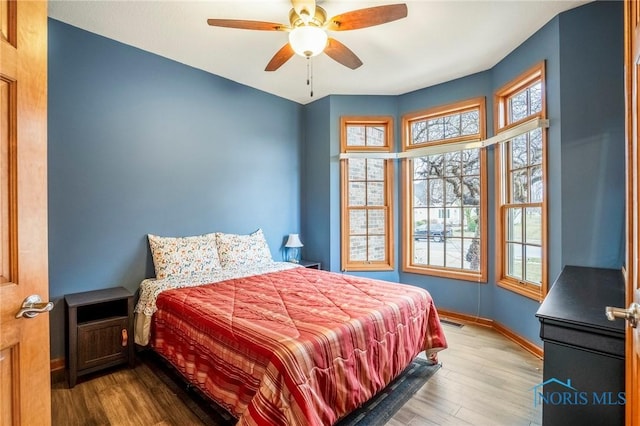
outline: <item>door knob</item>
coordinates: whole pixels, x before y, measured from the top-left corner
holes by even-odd
[[[18,312],[15,317],[18,319],[23,317],[28,318],[32,318],[36,316],[40,313],[48,312],[52,310],[54,306],[54,302],[43,302],[39,295],[31,295],[24,300],[20,310]]]
[[[605,310],[607,319],[613,321],[618,318],[628,320],[630,325],[634,328],[636,328],[638,323],[640,320],[640,304],[634,302],[630,305],[628,309],[612,307],[607,306]]]

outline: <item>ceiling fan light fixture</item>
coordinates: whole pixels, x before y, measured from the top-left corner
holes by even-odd
[[[305,25],[297,27],[290,31],[289,36],[289,43],[296,54],[305,57],[310,57],[315,56],[323,52],[327,44],[328,36],[324,30],[318,27]]]

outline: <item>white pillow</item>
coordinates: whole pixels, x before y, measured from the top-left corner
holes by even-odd
[[[270,250],[261,229],[259,229],[255,232],[248,235],[243,235],[220,233],[216,233],[216,241],[220,263],[223,268],[231,268],[251,266],[257,264],[273,263]]]
[[[162,237],[150,234],[148,235],[149,243],[153,259],[156,276],[157,280],[169,277],[191,275],[197,273],[205,273],[221,268],[216,245],[216,237],[215,233],[205,234],[205,235],[182,237]]]

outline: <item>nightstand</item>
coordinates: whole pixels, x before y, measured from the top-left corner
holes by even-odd
[[[298,263],[301,265],[307,268],[314,269],[321,269],[321,262],[310,261],[306,260],[302,260]]]
[[[134,367],[133,318],[134,302],[133,295],[126,289],[121,287],[70,294],[65,296],[67,311],[67,364],[69,371],[69,387],[73,389],[79,376],[124,363],[128,363],[130,367]]]

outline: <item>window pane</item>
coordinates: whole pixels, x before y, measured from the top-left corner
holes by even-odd
[[[430,165],[426,157],[422,158],[416,158],[410,161],[413,168],[413,179],[416,180],[420,179],[424,179],[429,175]]]
[[[350,235],[357,234],[366,234],[367,230],[366,210],[359,209],[357,210],[350,210],[349,215],[349,225],[350,229],[349,231]]]
[[[414,181],[414,185],[413,196],[414,205],[418,207],[422,207],[427,205],[427,181],[420,180],[418,181]]]
[[[444,139],[444,118],[439,118],[437,119],[429,120],[427,126],[428,124],[428,141],[440,140]]]
[[[373,210],[368,210],[368,226],[370,234],[385,234],[385,214],[384,210],[378,209]]]
[[[527,151],[527,134],[521,135],[513,139],[509,142],[509,146],[511,150],[511,169],[515,169],[519,168],[524,167],[528,164]]]
[[[526,258],[525,279],[530,282],[540,284],[542,275],[542,263],[541,248],[534,246],[525,246]]]
[[[460,192],[461,188],[460,179],[457,179],[450,179],[454,181],[447,180],[445,183],[445,204],[448,206],[458,206],[462,205],[462,197]]]
[[[465,208],[463,210],[463,224],[462,222],[463,229],[462,231],[465,237],[475,237],[479,236],[479,208],[475,207]]]
[[[348,196],[349,206],[365,206],[365,188],[366,184],[363,182],[350,182],[348,186],[349,186],[349,192]]]
[[[360,180],[365,180],[366,172],[366,159],[348,159],[348,172],[349,180],[352,181]]]
[[[417,144],[424,143],[428,142],[427,121],[415,121],[411,125],[412,144]]]
[[[377,180],[382,181],[384,180],[385,164],[385,160],[381,159],[366,159],[367,169],[367,180]]]
[[[444,154],[439,154],[437,155],[433,155],[426,157],[422,159],[428,163],[428,177],[442,177],[443,173],[444,163]]]
[[[509,123],[512,123],[527,117],[529,115],[528,111],[527,92],[526,90],[512,96],[509,100]]]
[[[523,276],[522,269],[523,271],[522,258],[522,250],[523,246],[521,244],[507,243],[507,258],[506,256],[507,275],[508,275],[517,279],[522,280]]]
[[[468,206],[478,206],[480,203],[480,177],[471,177],[469,178],[465,178],[462,180],[463,198],[462,196],[463,205]]]
[[[445,158],[445,176],[459,176],[462,174],[461,159],[461,152],[459,151],[444,154]]]
[[[379,147],[385,145],[385,127],[366,126],[366,142],[367,146],[374,146]]]
[[[367,252],[366,242],[367,236],[351,236],[349,240],[350,242],[350,248],[349,252],[351,261],[365,261],[368,259],[366,258]]]
[[[365,135],[366,135],[364,126],[351,125],[347,125],[346,131],[347,133],[347,146],[365,146]]]
[[[523,170],[518,170],[511,173],[511,203],[527,203],[528,181],[527,170],[525,169]]]
[[[522,209],[517,209],[513,208],[507,210],[506,225],[506,240],[514,242],[522,242]]]
[[[444,206],[444,191],[443,184],[442,180],[438,179],[433,179],[428,181],[429,187],[429,200],[428,198],[429,205],[433,207]]]
[[[428,264],[432,266],[445,267],[445,262],[444,243],[440,242],[428,241],[427,246],[429,250],[428,257],[429,261]]]
[[[526,213],[526,225],[525,234],[526,242],[530,244],[536,244],[540,245],[542,241],[542,231],[541,224],[542,226],[541,208],[537,207],[525,209]]]
[[[462,268],[462,240],[459,238],[447,238],[444,245],[445,247],[446,256],[445,267],[458,268],[458,269]]]
[[[372,206],[383,206],[385,201],[384,192],[384,182],[369,182],[367,185],[367,205]]]
[[[413,263],[421,265],[428,265],[428,244],[427,240],[419,239],[414,238],[413,242],[414,246],[414,252]]]
[[[533,85],[529,88],[530,102],[530,114],[535,114],[542,111],[542,86],[541,82],[537,82],[537,83]]]
[[[532,203],[537,202],[542,202],[544,195],[544,189],[542,171],[542,166],[536,166],[531,168],[531,193],[530,195]]]
[[[370,236],[368,240],[369,240],[368,254],[368,260],[373,261],[383,261],[385,258],[385,240],[384,236]]]
[[[472,240],[464,240],[465,246],[464,245],[465,261],[463,265],[464,269],[476,270],[476,271],[480,269],[481,252],[480,247],[480,239],[474,239]]]
[[[460,136],[461,131],[460,130],[460,114],[452,115],[444,117],[444,138],[447,139],[456,137]]]
[[[468,112],[461,114],[461,135],[470,135],[479,134],[479,112],[476,110]]]
[[[478,149],[463,150],[461,154],[462,159],[463,173],[465,175],[480,175],[480,150]]]
[[[542,164],[543,151],[542,146],[542,129],[536,129],[528,133],[529,139],[529,164],[532,165]]]
[[[423,208],[414,208],[413,210],[414,218],[413,216],[414,224],[414,228],[421,225],[425,224],[428,220],[428,213],[427,209]]]

